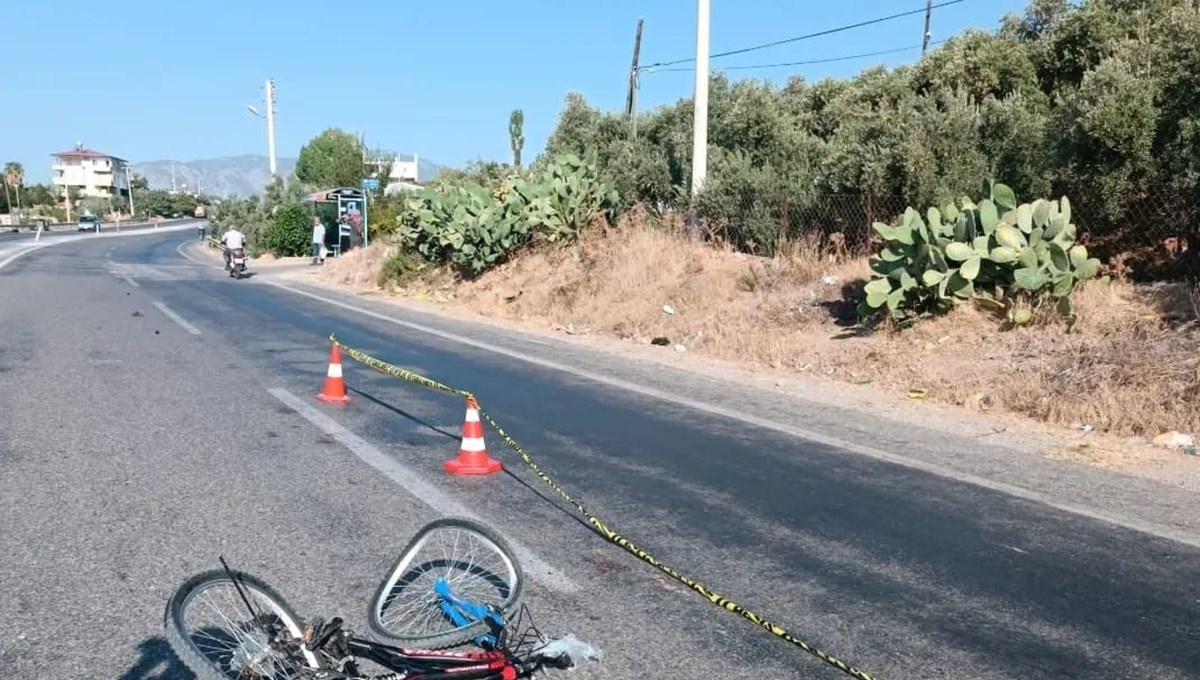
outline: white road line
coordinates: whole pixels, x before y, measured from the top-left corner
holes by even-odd
[[[155,301],[153,304],[165,315],[174,321],[192,335],[201,335],[201,331],[184,319],[181,316],[161,302]]]
[[[133,287],[140,287],[140,284],[129,276],[128,275],[120,277],[127,283]]]
[[[270,388],[270,393],[318,428],[347,448],[363,461],[402,487],[412,495],[443,515],[467,517],[479,521],[478,517],[464,506],[441,490],[419,477],[417,473],[400,463],[314,407],[282,388]],[[546,586],[560,592],[567,593],[576,591],[579,587],[560,570],[555,569],[530,550],[517,542],[509,540],[525,572],[536,578]]]
[[[46,242],[27,247],[20,245],[21,249],[6,259],[0,262],[0,269],[2,269],[17,259],[32,251],[54,245],[54,242]]]
[[[196,241],[190,239],[179,244],[176,249],[181,256],[188,260],[202,264],[210,264],[207,262],[201,261],[190,255],[184,250],[185,246]]]
[[[1039,503],[1055,509],[1194,547],[1200,547],[1200,537],[1182,529],[1136,519],[1113,516],[1078,504],[1064,502],[1035,491],[865,445],[689,398],[545,359],[409,321],[402,320],[280,283],[268,280],[263,283],[337,307],[352,311],[379,320],[473,347],[660,400],[731,419],[849,452]]]

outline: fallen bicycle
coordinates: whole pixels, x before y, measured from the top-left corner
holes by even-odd
[[[506,541],[494,531],[472,520],[445,517],[427,524],[416,533],[375,593],[367,616],[371,630],[389,643],[374,641],[346,629],[342,618],[302,620],[270,585],[250,574],[224,567],[192,576],[169,598],[164,615],[167,640],[181,661],[201,680],[268,678],[307,680],[512,680],[531,676],[540,669],[571,669],[588,660],[600,661],[600,651],[570,634],[549,640],[532,625],[522,626],[529,614],[523,605],[518,609],[523,588],[523,571]],[[390,671],[381,675],[364,675],[358,668],[363,659]],[[481,651],[446,651],[470,641]],[[416,560],[427,548],[432,555],[423,561]]]

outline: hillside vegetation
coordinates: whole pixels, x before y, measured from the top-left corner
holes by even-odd
[[[1024,203],[1069,197],[1080,241],[1108,264],[1112,273],[1141,278],[1184,273],[1191,257],[1176,257],[1197,237],[1200,191],[1200,9],[1189,0],[1087,0],[1073,7],[1064,0],[1033,0],[1024,16],[1008,16],[995,32],[971,31],[955,36],[911,66],[869,68],[853,79],[810,82],[795,76],[784,87],[715,75],[710,86],[709,174],[703,193],[690,197],[692,103],[689,98],[639,116],[636,138],[626,117],[596,110],[577,94],[569,95],[556,130],[531,169],[488,163],[444,177],[438,186],[498,191],[514,176],[529,179],[564,157],[592,159],[597,179],[617,192],[616,213],[642,203],[656,216],[697,213],[696,234],[750,253],[771,255],[781,239],[820,238],[828,246],[866,255],[878,250],[871,224],[892,221],[912,206],[924,218],[928,207],[989,197],[979,189],[987,179],[1006,185]]]

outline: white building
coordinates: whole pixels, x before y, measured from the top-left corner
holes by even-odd
[[[421,189],[419,174],[419,156],[414,153],[412,161],[402,161],[398,159],[393,161],[388,176],[388,182],[385,188],[385,194],[390,195],[402,190]]]
[[[68,189],[77,200],[87,197],[104,198],[127,197],[130,184],[129,166],[126,160],[84,148],[80,143],[72,150],[54,154],[55,161],[52,167],[52,182],[57,196],[67,196]]]

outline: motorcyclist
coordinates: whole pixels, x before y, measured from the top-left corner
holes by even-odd
[[[234,227],[224,232],[221,238],[221,243],[224,249],[224,257],[226,268],[229,268],[231,260],[231,254],[233,250],[244,248],[245,238],[244,234]]]

